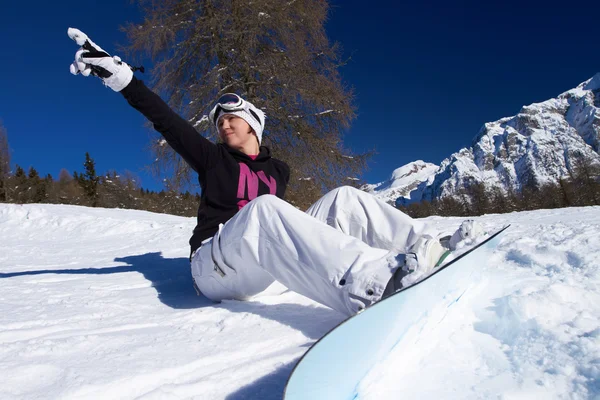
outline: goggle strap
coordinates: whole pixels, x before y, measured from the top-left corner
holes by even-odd
[[[219,104],[214,114],[213,120],[213,124],[216,125],[217,122],[220,115],[220,111],[223,109],[225,109],[220,105]],[[252,109],[248,108],[249,113],[254,117],[257,122],[258,120],[259,125],[262,125],[259,117]]]
[[[220,105],[217,105],[217,106],[214,113],[213,119],[213,123],[215,126],[218,120],[221,109],[222,109]]]
[[[260,121],[260,118],[259,117],[252,109],[248,108],[248,111],[252,114],[255,119],[255,120],[259,122],[259,125],[262,125]]]

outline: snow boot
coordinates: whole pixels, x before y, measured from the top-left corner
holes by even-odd
[[[418,270],[420,276],[428,276],[436,267],[440,266],[451,252],[448,248],[443,247],[438,240],[429,236],[423,236],[412,246],[406,254],[400,254],[398,258],[402,257],[403,261],[394,273],[387,285],[382,296],[382,299],[394,293],[403,288],[402,279],[408,275]]]
[[[440,241],[444,247],[448,248],[453,251],[454,251],[458,248],[460,243],[465,242],[467,245],[472,243],[475,239],[484,234],[484,230],[482,225],[474,220],[466,220],[461,223],[459,228],[450,236],[446,236],[440,239]]]

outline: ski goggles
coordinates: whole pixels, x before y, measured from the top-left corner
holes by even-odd
[[[258,116],[249,103],[235,93],[226,93],[219,98],[215,106],[211,112],[211,118],[215,126],[222,111],[228,112],[235,111],[241,111],[243,110],[249,112],[255,119],[260,124],[261,122]]]
[[[216,106],[217,106],[229,111],[235,111],[244,109],[246,104],[245,100],[236,94],[232,93],[226,93],[220,97],[217,101]]]

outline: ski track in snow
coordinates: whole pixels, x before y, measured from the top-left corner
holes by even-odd
[[[147,399],[281,399],[285,382],[297,360],[311,345],[344,318],[339,314],[276,284],[250,302],[227,301],[216,305],[194,293],[189,268],[187,243],[196,219],[144,212],[57,205],[0,205],[0,399],[142,398]],[[490,230],[512,223],[481,276],[432,332],[422,332],[415,345],[396,347],[386,360],[376,366],[360,387],[360,399],[434,398],[511,399],[537,398],[600,399],[600,206],[527,212],[477,217]],[[433,217],[426,219],[442,231],[451,232],[462,219]]]

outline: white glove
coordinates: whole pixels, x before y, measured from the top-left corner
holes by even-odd
[[[93,42],[86,34],[75,28],[68,28],[68,36],[82,47],[76,53],[74,62],[70,67],[70,72],[75,75],[80,73],[84,76],[92,75],[101,78],[106,86],[117,92],[121,91],[124,88],[130,83],[133,77],[133,71],[131,67],[116,56],[112,57],[100,47]]]

